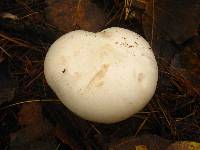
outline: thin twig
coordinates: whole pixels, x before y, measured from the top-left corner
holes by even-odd
[[[151,47],[153,47],[153,41],[154,35],[154,31],[155,17],[155,0],[152,0],[152,22],[151,35],[151,43],[150,41]]]
[[[60,102],[60,100],[27,100],[29,101],[24,101],[12,104],[5,106],[0,108],[0,111],[7,109],[11,107],[12,107],[26,103],[39,102]]]
[[[11,58],[12,56],[4,49],[0,46],[0,48],[7,56]]]

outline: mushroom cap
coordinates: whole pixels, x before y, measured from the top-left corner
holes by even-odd
[[[112,27],[97,33],[94,33],[81,30],[72,31],[62,36],[52,44],[47,53],[44,64],[44,71],[46,79],[49,85],[67,108],[82,118],[92,121],[102,123],[113,123],[125,120],[145,107],[145,106],[150,100],[154,94],[156,88],[158,77],[158,70],[155,58],[151,48],[147,41],[138,34],[126,29],[116,27]]]

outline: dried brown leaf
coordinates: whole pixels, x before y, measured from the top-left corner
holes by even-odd
[[[23,104],[19,113],[18,114],[18,121],[21,126],[35,124],[36,122],[36,124],[42,120],[43,120],[42,109],[41,104],[37,102],[33,102],[31,103],[27,103]]]
[[[46,11],[46,16],[49,23],[55,26],[61,30],[61,31],[68,32],[77,29],[81,29],[89,31],[96,31],[101,30],[105,23],[105,13],[93,3],[89,0],[63,0],[55,2],[48,2],[48,0],[46,1],[50,4]]]
[[[133,137],[127,139],[123,139],[115,143],[113,143],[108,146],[108,150],[147,150],[159,150],[164,149],[168,146],[170,142],[167,140],[158,136],[149,134],[150,135],[143,135],[135,138]]]
[[[166,150],[200,150],[200,143],[189,141],[179,141],[181,142],[176,142],[170,145]]]
[[[182,43],[196,34],[197,34],[198,27],[200,23],[200,1],[192,0],[191,1],[185,0],[177,1],[171,0],[146,0],[146,10],[144,15],[143,16],[143,26],[145,34],[148,40],[151,41],[153,37],[153,43],[155,44],[156,41],[161,38],[172,40],[179,44]]]

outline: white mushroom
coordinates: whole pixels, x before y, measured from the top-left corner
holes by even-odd
[[[67,108],[79,116],[87,120],[102,123],[115,123],[126,119],[139,111],[145,107],[152,97],[156,88],[158,76],[158,70],[156,61],[152,50],[146,40],[139,35],[129,30],[116,27],[112,27],[97,33],[93,33],[85,31],[79,30],[68,33],[59,38],[50,48],[46,56],[44,66],[44,71],[47,82]]]

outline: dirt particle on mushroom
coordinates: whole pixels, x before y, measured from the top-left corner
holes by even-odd
[[[104,31],[100,33],[102,34],[101,35],[106,38],[109,38],[113,35],[111,33]]]
[[[141,82],[144,78],[144,74],[143,73],[139,73],[138,76],[138,81]]]
[[[67,72],[66,71],[65,67],[62,72],[63,73]]]
[[[109,64],[103,64],[98,72],[96,73],[95,74],[89,82],[87,86],[87,88],[89,88],[93,86],[94,86],[98,87],[103,85],[103,79],[109,67]]]

